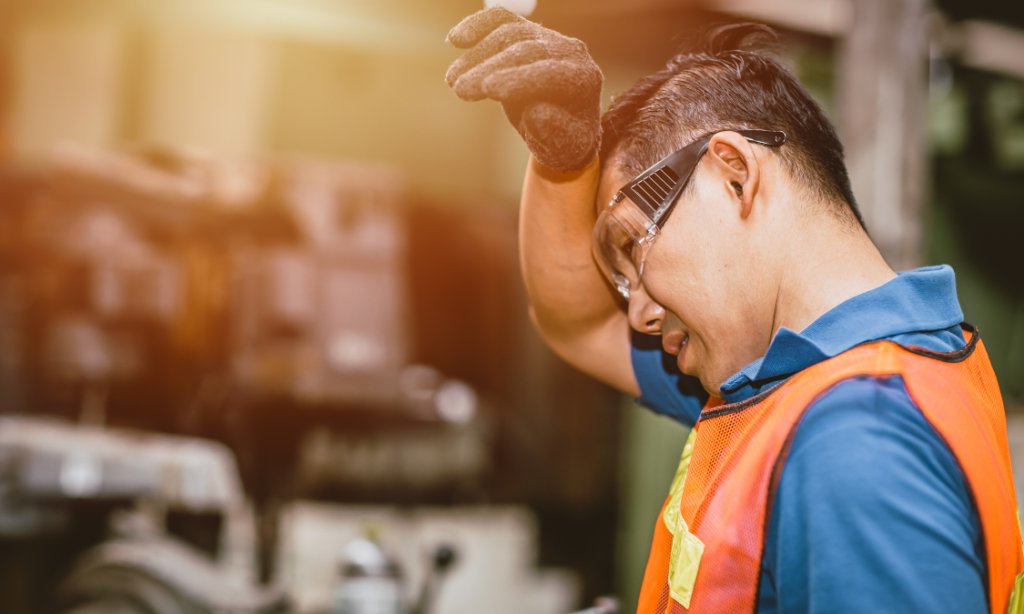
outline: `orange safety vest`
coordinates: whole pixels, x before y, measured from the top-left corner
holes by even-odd
[[[1013,612],[1022,611],[1021,589],[1013,590],[1019,577],[1024,578],[1024,559],[1006,431],[1005,413],[995,376],[977,330],[965,324],[966,347],[953,353],[937,353],[884,341],[860,346],[802,371],[779,386],[739,404],[711,403],[704,409],[687,445],[672,489],[659,517],[637,609],[638,614],[712,613],[717,614],[753,613],[757,605],[762,556],[774,494],[797,425],[808,407],[839,382],[854,378],[902,375],[911,399],[946,442],[961,467],[978,513],[985,546],[988,577],[987,591],[991,614],[1007,613],[1013,592]]]

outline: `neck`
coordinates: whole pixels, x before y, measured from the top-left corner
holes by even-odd
[[[848,299],[878,287],[893,279],[895,275],[864,231],[858,225],[855,230],[843,226],[843,222],[828,216],[816,216],[816,221],[801,225],[801,232],[791,235],[793,241],[786,252],[779,281],[772,332],[772,337],[782,326],[799,333],[819,317]]]

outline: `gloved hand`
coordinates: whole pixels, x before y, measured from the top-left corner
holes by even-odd
[[[473,101],[489,98],[500,101],[507,117],[523,138],[538,161],[549,168],[565,171],[582,169],[594,159],[600,144],[600,121],[603,74],[588,53],[584,43],[545,28],[499,6],[484,10],[468,17],[449,32],[448,41],[457,48],[470,49],[449,68],[445,80],[461,99]]]

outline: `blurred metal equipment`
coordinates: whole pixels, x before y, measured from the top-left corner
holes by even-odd
[[[15,499],[48,502],[89,498],[114,500],[153,499],[167,507],[199,512],[218,512],[226,515],[245,514],[244,495],[232,453],[223,445],[212,441],[155,434],[128,430],[69,424],[51,419],[20,416],[0,416],[0,473],[5,493]]]
[[[85,556],[82,569],[106,569],[104,543],[127,534],[108,525],[111,517],[149,518],[148,543],[179,539],[214,561],[227,554],[223,535],[245,527],[246,586],[281,579],[287,528],[282,518],[295,500],[311,500],[388,505],[479,505],[489,502],[543,503],[541,522],[552,522],[557,565],[585,565],[583,587],[607,586],[608,566],[591,552],[611,549],[617,395],[565,366],[531,332],[516,268],[515,214],[491,209],[421,206],[404,193],[401,176],[388,166],[292,158],[236,159],[154,147],[109,151],[67,146],[48,169],[0,205],[0,380],[0,413],[60,419],[65,432],[48,452],[19,452],[27,466],[48,468],[16,479],[48,494],[40,498],[0,497],[0,585],[21,581],[21,593],[0,595],[0,611],[33,614],[73,562]],[[193,481],[188,464],[168,474],[151,456],[163,447],[160,432],[218,441],[231,450],[252,508],[237,524],[216,507],[187,501],[215,472]],[[492,567],[464,588],[473,604],[496,574],[495,590],[508,592],[508,610],[565,613],[575,606],[577,579],[567,572],[534,574],[532,565],[517,562],[525,548],[500,544],[492,563],[517,570],[512,576]],[[467,569],[461,563],[436,591],[442,614],[459,614],[444,604]],[[424,561],[402,562],[414,590],[425,585]],[[460,559],[471,561],[487,538],[481,528],[470,547],[459,542]],[[173,499],[164,509],[135,510],[138,501]],[[0,194],[14,193],[15,180],[0,174]],[[337,558],[321,561],[336,582]],[[415,604],[418,596],[403,588],[403,604]],[[126,427],[139,437],[108,437]]]
[[[218,614],[224,612],[252,614],[283,614],[289,610],[287,600],[282,592],[239,583],[208,560],[178,541],[159,536],[137,537],[105,543],[86,554],[59,588],[58,600],[67,614],[114,614]]]
[[[142,149],[106,152],[68,146],[58,151],[52,172],[23,207],[4,209],[4,218],[19,230],[0,271],[0,337],[5,378],[19,380],[20,411],[77,422],[0,415],[0,457],[7,481],[0,485],[0,540],[80,533],[93,542],[67,546],[60,556],[83,558],[68,589],[68,603],[136,599],[83,588],[108,581],[108,568],[130,567],[144,580],[125,580],[127,593],[178,590],[190,607],[228,608],[203,599],[209,577],[239,586],[219,596],[236,604],[231,611],[255,612],[279,602],[253,584],[274,577],[278,509],[283,501],[314,489],[320,497],[360,491],[384,498],[403,492],[475,492],[491,465],[490,435],[475,388],[415,361],[408,305],[406,224],[399,209],[403,194],[400,177],[388,168],[293,159],[230,160],[180,150]],[[96,515],[113,518],[128,502],[160,502],[135,515],[158,529],[119,535],[116,547],[98,524],[85,533],[70,526]],[[154,434],[169,430],[218,438],[232,446],[195,438],[177,439]],[[203,533],[190,548],[176,541],[180,532]],[[246,500],[239,473],[245,474],[255,512]],[[133,431],[107,428],[107,424],[132,424]],[[49,582],[41,570],[32,581]],[[150,559],[148,552],[172,552]]]
[[[307,162],[282,163],[279,168],[283,202],[300,231],[301,245],[256,250],[240,257],[234,368],[240,384],[314,403],[341,402],[396,406],[400,402],[398,381],[409,355],[403,263],[405,240],[398,209],[401,193],[400,178],[390,172]]]
[[[402,577],[398,564],[385,553],[377,540],[371,527],[367,527],[364,535],[348,543],[345,547],[344,558],[341,571],[342,578],[337,590],[337,595],[333,614],[403,614]]]
[[[363,433],[333,432],[325,427],[312,428],[302,440],[299,449],[296,477],[299,484],[308,489],[336,484],[360,488],[370,488],[388,485],[410,489],[422,489],[442,486],[453,481],[473,482],[490,468],[491,461],[487,443],[491,438],[490,427],[480,422],[462,425],[437,424],[430,428],[408,429],[384,429]]]
[[[283,591],[255,586],[253,522],[232,455],[222,444],[203,440],[68,424],[48,419],[4,416],[0,418],[0,529],[6,537],[26,538],[55,531],[60,524],[46,521],[65,514],[71,502],[117,502],[110,515],[111,537],[83,554],[59,589],[56,599],[60,611],[165,614],[203,614],[217,612],[261,613],[284,612],[288,603]],[[217,514],[222,520],[212,554],[171,535],[167,529],[169,513]]]
[[[451,568],[457,561],[457,551],[452,545],[442,543],[435,547],[431,559],[431,566],[423,583],[419,597],[411,610],[410,614],[432,614],[440,583]]]
[[[599,597],[595,602],[593,606],[575,613],[576,614],[617,614],[619,611],[619,605],[618,600],[613,597]]]
[[[62,282],[80,276],[86,300],[50,299],[54,314],[47,326],[51,370],[75,381],[99,381],[136,376],[156,366],[147,352],[162,337],[164,348],[215,363],[232,377],[232,385],[250,397],[337,408],[366,406],[455,423],[469,422],[478,407],[474,390],[459,382],[450,381],[428,367],[409,364],[412,352],[405,265],[407,242],[400,207],[404,192],[399,175],[388,168],[292,159],[265,161],[225,160],[182,151],[144,150],[113,153],[66,147],[57,155],[54,185],[31,223],[36,241],[64,271]]]
[[[494,614],[566,614],[578,603],[579,577],[570,570],[538,566],[537,517],[527,508],[514,506],[424,507],[401,509],[396,507],[339,505],[297,500],[283,509],[281,526],[280,581],[289,590],[299,614],[316,614],[330,610],[336,602],[338,580],[336,571],[348,546],[364,538],[367,524],[376,527],[379,546],[402,571],[402,603],[411,604],[410,614],[471,614],[484,611]]]

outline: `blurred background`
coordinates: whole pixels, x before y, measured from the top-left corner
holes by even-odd
[[[215,612],[570,612],[612,594],[632,613],[657,515],[687,432],[571,369],[547,350],[529,325],[517,263],[516,215],[528,152],[495,103],[461,103],[444,84],[444,72],[459,53],[444,42],[448,29],[483,5],[472,0],[0,0],[0,611],[155,614]],[[1024,445],[1024,214],[1024,4],[1010,0],[517,0],[533,20],[585,41],[606,75],[606,100],[657,69],[709,24],[755,19],[777,27],[783,36],[782,57],[840,127],[858,200],[876,243],[897,269],[944,262],[953,265],[965,314],[983,333],[1008,409],[1012,448]]]

